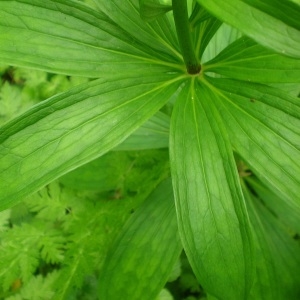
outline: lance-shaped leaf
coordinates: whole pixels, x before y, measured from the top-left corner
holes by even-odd
[[[248,218],[232,151],[224,125],[213,103],[215,95],[200,82],[191,79],[182,90],[178,97],[171,120],[170,139],[170,151],[171,167],[178,220],[180,233],[183,245],[195,274],[206,291],[220,299],[246,299],[250,290],[253,271],[252,241]]]
[[[288,299],[295,300],[299,299],[300,285],[299,269],[300,265],[300,256],[299,245],[288,233],[277,218],[261,203],[261,201],[251,194],[244,184],[243,186],[244,195],[247,201],[247,205],[251,222],[254,228],[256,259],[256,278],[251,293],[251,299],[255,299],[274,300],[272,299],[284,300]]]
[[[226,79],[207,78],[216,87],[215,92],[219,95],[218,100],[218,107],[227,127],[233,147],[247,163],[262,182],[271,187],[284,199],[289,202],[289,206],[300,213],[300,145],[299,141],[300,133],[300,110],[299,99],[277,89],[262,85]]]
[[[245,34],[259,43],[280,53],[290,56],[300,58],[300,35],[299,22],[300,6],[290,1],[268,0],[269,1],[246,0],[229,0],[225,1],[219,0],[198,0],[199,3],[214,15],[223,21],[237,28]],[[281,8],[282,12],[279,15],[278,3],[281,2]],[[262,5],[257,5],[258,2],[263,3]]]
[[[150,72],[153,65],[159,64],[166,65],[176,61],[167,47],[161,45],[160,41],[152,41],[152,46],[145,45],[138,35],[130,35],[103,13],[94,11],[86,6],[77,2],[66,0],[51,0],[47,1],[29,0],[8,1],[0,1],[0,63],[28,67],[45,70],[50,72],[97,78],[102,76],[115,78],[125,75],[143,73],[145,69]],[[154,50],[153,45],[158,45]]]
[[[167,280],[172,268],[179,256],[182,249],[178,231],[171,180],[168,179],[159,184],[158,186],[132,216],[128,221],[112,246],[104,263],[104,267],[100,270],[99,287],[99,299],[150,300],[155,299]]]
[[[0,163],[1,167],[0,180],[0,205],[1,209],[7,208],[15,203],[22,197],[37,190],[46,184],[73,169],[98,157],[114,147],[125,139],[160,108],[165,104],[178,87],[178,82],[169,75],[162,75],[157,77],[141,77],[125,79],[117,81],[96,80],[79,86],[64,93],[58,95],[34,107],[22,115],[0,128]]]
[[[178,62],[182,62],[182,56],[179,51],[179,46],[176,34],[173,18],[168,18],[167,15],[163,15],[151,22],[145,22],[141,17],[139,11],[139,0],[126,0],[128,1],[112,0],[108,1],[104,0],[93,0],[97,3],[97,7],[113,20],[117,24],[127,32],[130,36],[134,36],[141,40],[145,44],[149,47],[164,52],[167,48],[167,53],[171,53]]]
[[[205,71],[212,71],[227,77],[248,81],[275,83],[299,83],[300,73],[300,60],[280,55],[268,49],[267,49],[246,37],[242,37],[231,44],[212,60],[206,63],[204,67]]]

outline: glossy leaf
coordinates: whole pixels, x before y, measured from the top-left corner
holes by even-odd
[[[289,56],[300,58],[300,37],[299,22],[300,6],[290,1],[284,1],[281,5],[286,9],[279,14],[278,1],[265,1],[249,0],[245,1],[239,0],[229,0],[225,1],[219,0],[198,0],[199,3],[211,13],[223,21],[237,28],[245,34],[259,43],[280,53]],[[263,4],[256,5],[261,2]]]
[[[300,279],[299,275],[300,259],[299,243],[292,238],[285,229],[277,218],[262,204],[260,200],[250,194],[249,190],[244,185],[244,192],[251,221],[254,229],[257,264],[256,279],[251,292],[251,299],[255,299],[274,300],[272,299],[284,300],[288,299],[295,300],[299,299],[300,287]]]
[[[249,293],[253,274],[253,261],[250,229],[243,196],[241,190],[232,151],[224,125],[213,103],[215,95],[198,80],[190,79],[179,95],[171,118],[170,141],[170,158],[179,229],[184,248],[194,271],[200,283],[206,291],[220,299],[245,299]]]
[[[101,12],[96,12],[84,5],[77,2],[66,0],[51,0],[47,1],[29,0],[8,1],[0,1],[0,63],[4,64],[35,68],[45,70],[49,72],[96,78],[106,76],[104,78],[124,76],[143,74],[145,69],[149,71],[158,64],[165,65],[172,64],[179,59],[172,57],[172,52],[159,41],[152,37],[152,46],[145,44],[138,35],[131,35]]]
[[[258,84],[253,84],[240,81],[212,78],[207,79],[218,89],[214,92],[219,95],[218,106],[221,114],[225,121],[233,147],[241,156],[251,168],[261,181],[278,193],[287,201],[289,202],[289,206],[300,213],[300,146],[299,142],[300,128],[300,108],[298,99],[274,88]]]
[[[7,208],[17,202],[24,196],[37,190],[41,187],[71,170],[98,157],[114,147],[125,139],[169,100],[170,96],[177,90],[179,84],[169,75],[161,75],[161,77],[144,77],[125,79],[117,81],[97,80],[79,86],[64,93],[58,95],[32,108],[22,115],[0,128],[0,162],[2,171],[0,175],[0,205],[1,209]]]
[[[292,83],[294,82],[299,84],[300,72],[300,60],[280,55],[259,45],[247,37],[242,37],[231,44],[212,60],[206,63],[204,67],[205,71],[212,71],[227,77],[248,81],[274,83]]]
[[[99,287],[99,299],[150,300],[154,300],[165,284],[172,269],[180,254],[182,248],[178,232],[171,180],[165,180],[160,184],[138,209],[127,222],[112,246],[104,263],[104,267],[100,270]]]

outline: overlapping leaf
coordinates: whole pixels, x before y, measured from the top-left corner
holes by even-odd
[[[213,59],[205,64],[205,71],[212,71],[228,77],[247,81],[275,83],[292,83],[294,82],[299,83],[300,73],[300,60],[280,55],[259,45],[247,37],[242,37],[231,44]]]
[[[254,228],[256,256],[257,260],[256,269],[256,279],[251,292],[251,299],[255,299],[274,300],[272,299],[284,300],[288,299],[295,300],[299,299],[300,287],[300,279],[299,275],[300,258],[299,245],[288,233],[277,218],[262,204],[260,200],[253,196],[247,189],[245,185],[243,185],[251,222]]]
[[[178,258],[182,248],[178,232],[171,180],[166,180],[161,183],[132,216],[124,227],[111,249],[100,273],[99,286],[99,299],[150,300],[154,300],[166,282],[173,266]]]
[[[259,43],[280,53],[290,56],[300,58],[300,37],[299,22],[300,6],[297,4],[290,1],[285,1],[283,2],[278,0],[274,1],[240,0],[229,0],[225,1],[219,0],[198,0],[199,3],[214,15],[225,22],[237,28],[245,34]]]
[[[210,78],[208,79],[216,88],[214,93],[219,95],[218,106],[229,132],[231,142],[234,148],[243,158],[260,179],[268,186],[270,186],[280,193],[281,197],[289,202],[289,206],[300,213],[300,145],[299,141],[300,129],[300,108],[298,99],[287,94],[277,89],[258,84],[253,84],[234,80]]]
[[[213,104],[214,94],[200,82],[191,79],[182,90],[177,101],[172,115],[170,139],[170,151],[171,167],[178,218],[179,230],[184,247],[195,274],[206,291],[220,299],[246,299],[249,293],[253,274],[253,261],[250,229],[243,196],[240,187],[236,167],[226,131],[221,119]]]
[[[138,32],[129,34],[124,30],[125,26],[115,23],[108,17],[100,12],[96,12],[84,5],[77,2],[66,0],[51,0],[44,2],[37,0],[8,1],[0,1],[0,63],[41,69],[51,72],[90,77],[116,77],[124,75],[144,73],[145,69],[150,72],[156,64],[167,65],[179,60],[173,57],[172,47],[163,45],[161,40],[154,37],[155,32],[150,35],[152,39],[152,45],[145,43]],[[129,21],[132,14],[128,13]]]
[[[24,114],[8,123],[0,129],[0,163],[1,167],[0,182],[0,189],[1,209],[11,206],[23,196],[33,192],[67,172],[103,154],[124,140],[169,100],[170,96],[178,89],[178,82],[170,75],[155,76],[151,73],[151,77],[141,77],[110,81],[100,79],[79,86],[65,93],[60,94],[32,108]]]

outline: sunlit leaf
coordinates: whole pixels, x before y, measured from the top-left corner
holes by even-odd
[[[247,37],[243,37],[231,44],[213,59],[205,64],[205,71],[212,71],[227,77],[248,81],[261,82],[266,82],[270,83],[274,82],[279,83],[289,83],[296,82],[299,86],[300,70],[300,60],[280,55],[259,45]]]
[[[97,80],[79,86],[43,102],[0,128],[0,162],[1,166],[0,183],[0,189],[1,209],[11,206],[24,196],[37,190],[41,187],[71,170],[100,156],[123,141],[144,122],[166,103],[178,87],[178,83],[170,75],[163,75],[155,77],[140,77],[110,82],[106,80]]]
[[[300,129],[300,112],[299,99],[291,96],[284,92],[267,86],[226,79],[207,78],[216,88],[215,93],[219,95],[218,107],[227,127],[233,147],[241,156],[251,168],[251,169],[265,185],[272,187],[277,192],[287,201],[292,208],[300,213],[300,145],[299,141]]]
[[[270,0],[266,1],[248,0],[229,0],[225,1],[219,0],[199,0],[197,1],[211,13],[223,21],[237,28],[245,34],[259,43],[280,53],[290,56],[300,58],[300,37],[299,22],[300,6],[290,1]]]
[[[0,63],[12,65],[28,67],[45,70],[51,72],[90,77],[94,78],[103,77],[107,78],[112,77],[116,78],[124,73],[133,75],[144,74],[144,69],[151,71],[153,65],[159,64],[164,65],[172,64],[179,59],[174,57],[170,48],[163,45],[161,41],[152,36],[152,45],[150,46],[142,40],[138,34],[131,35],[122,28],[101,12],[96,12],[79,2],[64,0],[41,1],[37,0],[20,0],[18,1],[0,1]]]
[[[213,103],[214,95],[201,83],[192,78],[183,89],[178,98],[172,116],[170,134],[170,158],[179,229],[184,248],[194,271],[201,284],[207,292],[221,299],[245,299],[249,293],[253,274],[253,260],[251,244],[251,234],[244,201],[231,148],[225,128],[220,117]]]

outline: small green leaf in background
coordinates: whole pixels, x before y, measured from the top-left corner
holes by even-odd
[[[172,115],[170,145],[170,155],[172,175],[177,212],[179,230],[183,245],[192,267],[200,283],[207,292],[221,299],[245,299],[249,294],[254,273],[254,260],[252,250],[252,240],[249,222],[230,143],[226,131],[219,114],[214,107],[214,95],[204,84],[195,79],[191,79],[186,84],[178,98]]]
[[[140,10],[140,14],[142,19],[149,22],[150,21],[152,21],[158,17],[166,13],[171,10],[172,10],[172,6],[168,5],[161,4],[157,1],[145,0],[139,0]]]
[[[171,180],[167,179],[160,184],[131,217],[128,221],[112,246],[101,270],[99,281],[99,299],[124,300],[154,300],[166,282],[174,264],[178,259],[182,248],[178,232]]]

